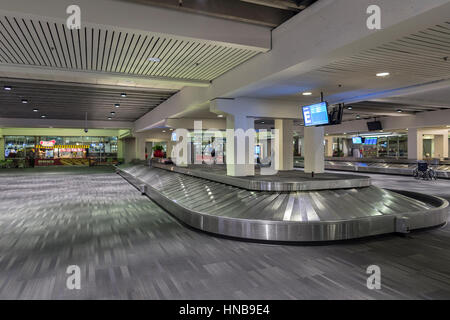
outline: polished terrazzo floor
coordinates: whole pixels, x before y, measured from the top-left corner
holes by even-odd
[[[0,170],[0,299],[427,299],[450,298],[450,226],[418,232],[403,237],[394,235],[327,245],[281,245],[252,243],[215,237],[185,227],[109,169],[100,168],[71,168],[62,170]],[[450,179],[435,182],[417,181],[407,177],[372,175],[378,186],[419,191],[450,198]],[[366,267],[373,264],[380,266],[382,273],[382,289],[375,291],[366,288]],[[66,286],[66,267],[77,264],[81,269],[81,290],[69,290]]]

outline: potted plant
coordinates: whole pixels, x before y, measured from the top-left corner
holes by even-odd
[[[156,158],[162,158],[164,157],[163,146],[161,145],[156,145],[152,148],[153,152],[153,156]]]

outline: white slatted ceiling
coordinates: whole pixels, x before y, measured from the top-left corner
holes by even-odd
[[[326,73],[329,77],[365,73],[372,75],[378,72],[387,70],[391,73],[404,74],[413,77],[422,78],[423,80],[444,79],[450,77],[450,22],[446,22],[386,44],[360,53],[351,57],[340,60],[319,69],[314,72],[320,74]],[[449,61],[445,61],[443,57],[449,57]]]
[[[259,53],[256,51],[199,41],[167,37],[155,34],[142,34],[125,31],[86,27],[76,30],[69,30],[64,24],[40,20],[3,16],[0,19],[0,63],[36,66],[65,69],[121,73],[145,76],[154,76],[181,79],[210,81]],[[148,61],[151,56],[162,60],[158,63]]]

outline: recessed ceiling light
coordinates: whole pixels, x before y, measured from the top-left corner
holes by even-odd
[[[172,131],[175,129],[171,128],[168,130]]]
[[[165,130],[161,131],[164,133],[167,131]]]
[[[121,97],[127,97],[127,94],[125,93],[121,93]]]
[[[224,115],[221,114],[217,115],[217,117],[222,118],[223,116]]]
[[[32,110],[34,111],[32,112],[38,112],[40,110],[36,108]]]
[[[115,115],[115,112],[111,112],[111,115]]]
[[[312,92],[303,92],[302,95],[307,96],[313,95],[312,94]]]
[[[45,115],[41,115],[41,118],[46,118],[48,116]]]
[[[359,114],[358,116],[357,114],[356,119],[360,119],[361,118]]]
[[[401,113],[404,111],[401,109],[397,109],[396,112]]]
[[[112,117],[108,117],[108,120],[112,120]]]
[[[266,122],[262,121],[261,120],[261,124],[264,124]]]
[[[27,104],[28,102],[28,100],[24,99],[22,99],[22,103],[24,104]]]
[[[159,62],[162,60],[156,57],[150,57],[149,56],[148,61],[153,62]]]
[[[352,106],[348,106],[347,108],[348,110],[352,110],[354,108]]]
[[[115,104],[114,106],[117,108],[121,107],[120,106],[120,104]]]
[[[12,89],[12,87],[10,86],[4,86],[4,90],[9,91],[13,90]]]
[[[377,73],[376,76],[379,77],[385,77],[390,75],[390,73],[388,72],[380,72],[382,73]]]

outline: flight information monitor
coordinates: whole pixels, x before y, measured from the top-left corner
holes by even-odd
[[[365,138],[364,146],[365,145],[377,145],[377,139],[376,137],[374,138]]]
[[[327,124],[329,123],[328,112],[328,106],[327,102],[323,102],[316,104],[302,107],[304,121],[304,125],[307,126],[314,126]]]
[[[360,137],[353,137],[352,140],[353,140],[353,144],[362,144],[362,138]]]

